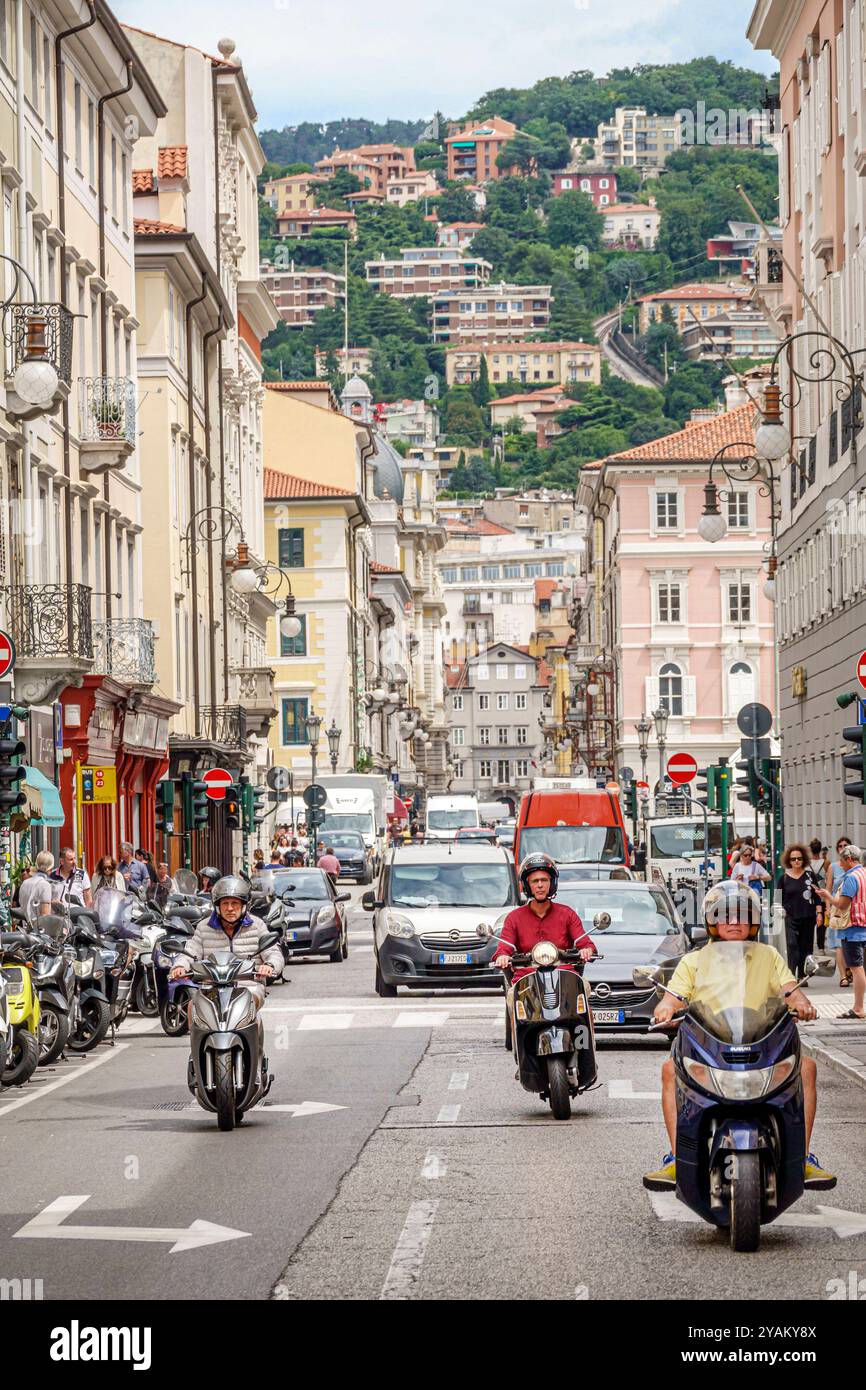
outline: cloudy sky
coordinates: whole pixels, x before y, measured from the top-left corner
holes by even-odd
[[[539,6],[532,0],[381,0],[246,0],[241,4],[213,0],[114,0],[115,13],[124,21],[215,53],[219,37],[233,38],[249,79],[264,128],[344,116],[415,119],[439,109],[449,116],[460,116],[483,92],[498,86],[527,86],[543,77],[588,68],[601,75],[612,67],[683,60],[708,54],[770,72],[774,64],[768,54],[756,54],[744,37],[754,0],[546,0]]]

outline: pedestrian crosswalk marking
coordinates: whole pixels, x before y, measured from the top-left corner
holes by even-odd
[[[299,1031],[317,1031],[347,1029],[351,1028],[353,1021],[353,1015],[348,1013],[314,1014],[307,1013],[302,1016],[298,1025]]]

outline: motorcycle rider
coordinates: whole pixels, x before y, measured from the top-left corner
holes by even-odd
[[[706,946],[681,958],[653,1015],[653,1023],[665,1025],[683,1005],[696,1002],[720,1008],[716,972],[712,999],[702,992],[710,963],[708,953],[718,950],[717,942],[753,940],[754,944],[746,959],[745,998],[749,1007],[759,1011],[779,988],[800,1021],[811,1021],[818,1016],[781,955],[773,948],[757,941],[761,922],[761,905],[759,897],[744,881],[728,879],[716,885],[706,895],[703,908],[705,924],[710,939]],[[659,1169],[644,1176],[644,1187],[654,1191],[676,1190],[675,1146],[677,1125],[676,1080],[673,1060],[669,1057],[662,1066],[662,1110],[671,1148]],[[830,1189],[836,1186],[836,1177],[822,1168],[810,1146],[817,1104],[817,1066],[812,1058],[803,1056],[800,1063],[804,1100],[806,1138],[805,1185],[810,1190]]]
[[[257,963],[260,980],[244,982],[256,999],[257,1009],[261,1008],[266,995],[266,980],[282,972],[284,962],[282,952],[274,945],[259,955],[258,941],[268,931],[265,922],[247,911],[250,894],[250,882],[241,876],[229,875],[218,879],[212,890],[213,911],[207,920],[200,922],[169,974],[170,981],[186,976],[193,962],[215,953],[228,951]]]
[[[525,858],[520,866],[519,879],[528,902],[509,913],[499,934],[500,945],[508,947],[508,952],[500,951],[493,963],[495,967],[505,970],[510,966],[511,952],[529,953],[537,942],[550,941],[562,951],[578,948],[583,961],[590,961],[596,953],[595,945],[585,931],[580,918],[569,906],[553,903],[558,887],[558,871],[554,860],[544,853],[532,853]],[[507,997],[509,1016],[512,1010],[514,982],[531,971],[533,967],[523,967],[516,970]],[[567,969],[573,969],[573,965],[563,965]]]

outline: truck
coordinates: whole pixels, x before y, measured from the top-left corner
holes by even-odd
[[[328,774],[317,777],[317,783],[324,787],[327,797],[324,807],[325,819],[318,832],[319,838],[327,838],[328,831],[355,831],[361,833],[368,849],[372,850],[374,871],[378,872],[384,849],[388,815],[393,809],[394,792],[393,783],[383,774],[349,774]]]
[[[429,841],[452,841],[456,839],[457,831],[462,828],[479,828],[481,824],[477,796],[468,794],[442,795],[434,795],[428,796],[426,809],[425,838]]]

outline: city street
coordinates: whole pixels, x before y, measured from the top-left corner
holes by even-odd
[[[185,1082],[187,1042],[164,1037],[156,1020],[128,1019],[113,1048],[103,1044],[89,1060],[74,1057],[43,1072],[21,1091],[5,1088],[0,1099],[0,1164],[16,1181],[4,1185],[0,1215],[0,1277],[41,1280],[44,1299],[194,1299],[202,1296],[251,1299],[712,1298],[729,1295],[744,1258],[667,1196],[651,1197],[641,1186],[642,1171],[657,1165],[665,1148],[658,1098],[662,1043],[642,1040],[601,1044],[599,1088],[576,1102],[571,1123],[559,1123],[513,1080],[513,1061],[502,1045],[502,1000],[489,994],[421,995],[379,1001],[374,993],[371,918],[356,905],[362,890],[352,887],[348,962],[294,961],[290,983],[271,991],[266,1008],[269,1056],[277,1078],[268,1100],[233,1134],[219,1134],[214,1119],[192,1103]],[[840,1180],[836,1192],[807,1195],[786,1219],[764,1231],[760,1253],[748,1258],[749,1279],[736,1279],[739,1298],[826,1300],[829,1282],[866,1265],[865,1091],[822,1066],[815,1149]],[[827,1017],[841,1007],[829,981],[812,995]]]

